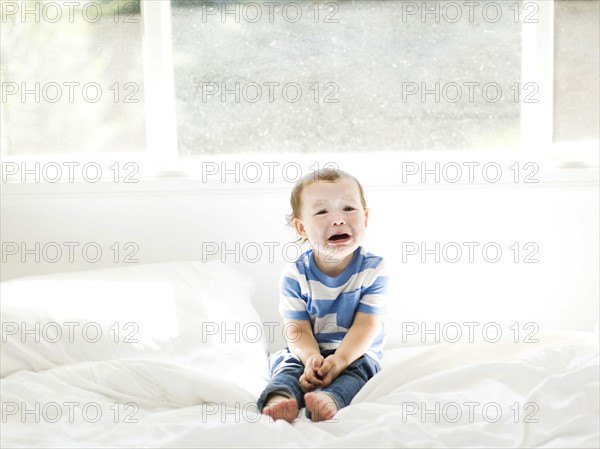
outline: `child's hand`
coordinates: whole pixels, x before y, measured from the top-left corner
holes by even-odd
[[[305,369],[299,380],[301,388],[304,392],[310,392],[316,388],[323,387],[323,382],[317,372],[322,365],[324,361],[323,356],[319,354],[309,357],[305,365]]]
[[[320,385],[322,388],[330,385],[333,380],[338,377],[338,376],[343,370],[347,368],[347,366],[335,353],[325,358],[317,371],[316,375],[320,379],[322,379],[322,384]]]

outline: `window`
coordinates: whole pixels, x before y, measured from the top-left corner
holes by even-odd
[[[554,141],[599,140],[600,109],[598,102],[600,81],[598,56],[600,52],[599,18],[600,14],[600,4],[597,0],[575,1],[555,1],[555,98],[554,109],[558,112],[554,117]]]
[[[482,2],[469,9],[461,2],[411,2],[391,1],[283,2],[276,5],[268,2],[184,2],[172,0],[173,42],[179,148],[183,157],[214,153],[307,152],[500,148],[513,147],[519,144],[520,106],[524,96],[532,102],[540,95],[534,82],[524,87],[521,78],[521,27],[534,26],[537,10],[517,2]]]
[[[104,154],[172,161],[196,159],[212,155],[324,153],[341,152],[514,149],[550,144],[553,131],[557,141],[598,140],[598,14],[598,1],[359,1],[223,1],[183,0],[1,1],[2,155],[11,157],[53,155],[80,157]],[[571,82],[583,76],[585,83]]]
[[[1,73],[2,83],[1,121],[2,135],[1,146],[3,155],[72,155],[107,153],[140,152],[146,149],[145,111],[142,48],[142,23],[138,3],[131,1],[13,1],[3,0],[1,4]]]

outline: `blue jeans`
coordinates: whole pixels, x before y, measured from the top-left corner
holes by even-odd
[[[260,396],[257,402],[257,409],[261,412],[267,401],[269,394],[276,391],[283,392],[296,399],[299,408],[305,407],[304,394],[299,383],[299,379],[304,372],[304,364],[296,357],[290,353],[288,349],[280,353],[273,361],[270,371],[270,381]],[[363,355],[351,364],[334,379],[331,384],[326,387],[314,390],[324,392],[330,395],[336,403],[338,410],[348,405],[353,398],[366,383],[370,379],[381,370],[380,363],[367,355]],[[321,355],[325,358],[335,352],[335,350],[322,350]]]

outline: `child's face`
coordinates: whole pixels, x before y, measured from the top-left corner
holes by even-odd
[[[333,263],[340,262],[355,251],[363,240],[369,212],[363,208],[359,189],[357,183],[352,179],[343,177],[336,182],[329,182],[321,181],[310,184],[304,188],[301,195],[301,217],[294,220],[295,228],[299,235],[308,239],[318,256],[328,256],[327,259]]]

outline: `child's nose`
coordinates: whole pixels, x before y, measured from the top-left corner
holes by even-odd
[[[333,227],[334,226],[338,226],[346,223],[344,219],[340,217],[336,217],[332,222]]]

